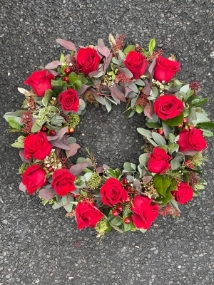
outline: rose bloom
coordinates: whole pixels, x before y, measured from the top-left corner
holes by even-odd
[[[185,129],[181,131],[179,135],[179,139],[177,142],[179,146],[179,150],[182,151],[200,151],[204,150],[207,146],[206,140],[205,140],[203,136],[203,132],[200,129],[194,128],[190,130],[187,130]]]
[[[177,202],[181,204],[185,204],[192,200],[193,196],[193,190],[189,185],[189,184],[185,182],[181,182],[178,186],[176,191],[173,191],[171,192]]]
[[[53,173],[52,177],[52,181],[51,185],[54,189],[56,193],[60,196],[64,196],[66,195],[70,192],[74,191],[76,188],[74,184],[76,178],[73,174],[72,175],[68,169],[58,169]]]
[[[143,54],[139,53],[135,51],[130,51],[127,55],[124,61],[124,64],[128,70],[129,69],[132,72],[134,80],[135,79],[139,79],[145,72],[148,64],[146,59]]]
[[[69,88],[58,95],[58,101],[61,105],[62,110],[65,111],[69,112],[71,111],[76,112],[78,111],[79,103],[79,98],[77,93],[76,90]]]
[[[75,212],[76,220],[78,229],[80,230],[84,228],[89,227],[94,228],[98,222],[102,219],[104,215],[92,204],[87,202],[79,202],[76,207]]]
[[[180,115],[182,112],[184,108],[183,102],[180,100],[174,95],[163,95],[159,97],[158,98],[154,103],[154,111],[159,118],[163,120],[166,120],[171,119]]]
[[[133,213],[132,218],[133,223],[137,229],[146,229],[150,228],[151,225],[158,216],[158,214],[159,208],[157,204],[152,204],[153,200],[147,197],[142,196],[138,195],[132,200],[132,204],[131,209]]]
[[[128,196],[127,192],[123,187],[122,185],[117,179],[113,178],[109,178],[105,183],[100,189],[101,199],[103,203],[103,204],[107,205],[111,207],[116,204],[125,202],[127,200]]]
[[[170,164],[169,161],[171,160],[171,156],[169,156],[165,150],[159,147],[155,147],[152,152],[153,153],[149,154],[149,159],[147,163],[147,167],[150,172],[158,174],[161,174],[165,172],[170,168]]]
[[[49,155],[52,149],[52,147],[47,138],[47,135],[43,132],[39,132],[35,134],[31,134],[26,137],[24,141],[24,150],[23,155],[24,155],[26,159],[34,158],[39,160],[43,160],[45,157]]]
[[[165,81],[165,83],[168,83],[180,69],[180,62],[175,61],[159,56],[156,60],[156,65],[154,69],[154,79],[160,81],[160,82]]]
[[[38,164],[34,164],[34,165],[28,167],[22,175],[22,182],[26,187],[27,192],[31,195],[38,189],[44,185],[46,184],[46,173]]]
[[[55,77],[46,70],[40,70],[38,71],[34,71],[24,82],[24,84],[30,85],[30,86],[36,94],[37,96],[42,97],[43,97],[46,91],[50,89],[52,89],[51,82],[51,80]]]
[[[76,63],[79,70],[81,72],[87,75],[91,72],[98,70],[99,62],[100,64],[101,59],[96,50],[90,47],[86,47],[88,48],[80,48],[77,53],[76,58]]]

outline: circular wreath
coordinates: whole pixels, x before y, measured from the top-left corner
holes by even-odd
[[[150,41],[147,50],[138,44],[132,45],[125,45],[125,35],[119,35],[114,38],[110,33],[109,40],[111,48],[106,47],[102,39],[98,39],[97,45],[77,48],[72,42],[61,39],[55,41],[70,51],[67,55],[61,54],[60,60],[56,60],[48,64],[41,70],[34,71],[23,83],[31,87],[30,91],[18,87],[19,92],[25,95],[25,99],[19,111],[5,113],[4,117],[9,124],[10,131],[22,133],[11,146],[20,149],[19,154],[23,162],[19,169],[22,179],[19,189],[31,195],[36,192],[44,205],[51,204],[54,210],[62,207],[68,212],[65,216],[74,216],[76,220],[78,229],[89,227],[95,228],[99,235],[105,234],[113,228],[120,232],[139,230],[143,232],[150,228],[152,224],[159,214],[163,216],[170,215],[176,217],[180,216],[179,204],[186,204],[204,188],[205,182],[200,176],[201,170],[205,159],[201,152],[208,147],[205,138],[214,135],[210,130],[214,125],[207,116],[205,110],[201,106],[208,101],[199,95],[200,88],[198,82],[184,83],[174,77],[180,69],[180,64],[172,54],[169,58],[162,57],[163,51],[159,49],[155,51],[155,38]],[[95,158],[87,148],[87,158],[79,157],[75,163],[69,163],[69,158],[75,155],[80,147],[73,135],[87,104],[104,105],[109,113],[113,105],[126,102],[128,118],[136,113],[146,117],[146,130],[140,126],[136,130],[146,138],[148,142],[146,150],[139,156],[139,165],[129,162],[124,162],[123,169],[113,169],[106,165],[98,166]]]

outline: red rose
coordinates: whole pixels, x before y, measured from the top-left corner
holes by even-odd
[[[143,54],[140,53],[135,51],[130,51],[127,55],[124,61],[124,64],[128,70],[129,69],[132,72],[134,80],[135,79],[139,79],[145,72],[148,64],[146,59]]]
[[[161,95],[154,103],[154,111],[159,118],[163,120],[166,120],[171,119],[180,115],[184,108],[183,102],[180,100],[174,95]]]
[[[74,184],[74,182],[76,178],[73,174],[70,173],[68,169],[59,169],[55,171],[52,176],[52,181],[51,185],[59,196],[64,196],[68,194],[70,192],[74,191],[76,188]]]
[[[51,82],[51,80],[55,77],[46,70],[41,70],[39,71],[34,71],[24,82],[24,84],[30,85],[33,90],[36,94],[37,96],[42,97],[43,97],[46,91],[47,90],[52,89]]]
[[[92,48],[88,47],[86,48],[80,48],[77,53],[76,58],[77,68],[78,66],[79,71],[87,75],[91,72],[98,70],[98,66],[101,60],[101,59],[96,50]]]
[[[86,227],[90,227],[94,228],[99,220],[103,218],[104,215],[97,209],[94,205],[87,202],[79,202],[76,207],[75,212],[77,224],[78,229],[80,230]]]
[[[46,173],[38,164],[34,164],[26,169],[24,173],[22,175],[22,182],[26,187],[27,192],[31,195],[38,189],[44,185],[45,185],[46,181]]]
[[[160,81],[160,82],[165,81],[165,83],[168,83],[180,69],[180,62],[175,61],[159,56],[156,60],[156,65],[154,69],[154,79]]]
[[[76,90],[69,88],[68,89],[62,92],[58,97],[58,101],[61,105],[62,110],[65,111],[71,111],[76,112],[78,111],[79,103],[79,98],[77,93]]]
[[[193,196],[193,190],[189,185],[188,183],[182,182],[178,185],[178,186],[177,190],[171,192],[177,202],[181,204],[185,204],[192,200]]]
[[[187,130],[185,129],[180,132],[179,137],[178,143],[180,152],[181,151],[200,151],[204,150],[207,146],[206,140],[205,140],[203,136],[203,132],[200,129],[194,128],[190,130]]]
[[[50,154],[52,147],[47,138],[47,135],[43,132],[39,132],[35,134],[31,134],[26,137],[24,141],[24,153],[23,153],[26,159],[34,158],[39,160],[43,160],[44,158]]]
[[[157,218],[158,214],[159,208],[157,204],[152,204],[153,200],[147,197],[145,197],[138,195],[132,200],[132,204],[131,209],[133,213],[132,218],[133,224],[134,224],[136,228],[143,229],[148,229],[156,218]]]
[[[170,168],[170,166],[169,162],[171,158],[164,149],[163,149],[159,147],[155,147],[152,152],[149,156],[149,161],[148,159],[147,167],[149,171],[157,174],[161,174],[163,173]]]
[[[100,189],[101,199],[104,204],[109,206],[111,207],[119,203],[123,203],[128,197],[127,192],[122,186],[120,182],[117,179],[113,178],[109,178],[105,183]]]

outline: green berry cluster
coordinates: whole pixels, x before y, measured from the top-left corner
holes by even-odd
[[[76,114],[69,114],[68,117],[68,127],[70,128],[74,128],[79,124],[80,120],[80,116]]]
[[[91,177],[87,183],[87,186],[92,189],[94,190],[94,189],[98,188],[101,183],[101,178],[98,173],[94,172]]]

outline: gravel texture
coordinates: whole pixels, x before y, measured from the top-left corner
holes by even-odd
[[[208,183],[206,190],[188,206],[182,207],[182,215],[179,220],[159,218],[146,234],[136,233],[129,233],[122,235],[112,231],[101,240],[97,239],[95,231],[91,230],[78,231],[74,221],[64,217],[64,210],[54,211],[49,207],[43,207],[37,197],[29,197],[18,190],[19,178],[16,171],[20,163],[17,150],[10,146],[16,136],[7,132],[7,124],[0,119],[2,133],[1,138],[0,204],[1,208],[0,225],[0,285],[47,285],[51,284],[70,285],[120,285],[124,284],[169,285],[209,285],[214,284],[214,246],[213,241],[214,225],[213,221],[214,213],[213,199],[214,173],[212,161],[214,157],[212,150],[214,146],[212,138],[209,142],[208,161],[204,170],[204,176]],[[0,0],[1,9],[0,18],[0,94],[1,98],[0,113],[1,118],[6,111],[16,110],[23,99],[17,90],[17,86],[24,87],[23,80],[33,71],[58,57],[62,49],[54,41],[58,37],[72,40],[77,45],[95,44],[98,37],[102,37],[107,42],[109,33],[126,33],[128,43],[137,42],[146,46],[152,36],[156,38],[158,47],[163,48],[167,56],[173,53],[182,64],[182,71],[178,77],[187,81],[197,80],[201,83],[203,95],[209,95],[209,103],[205,106],[210,116],[214,120],[214,101],[213,97],[214,75],[214,1],[194,0],[164,0],[160,1],[146,0],[107,1],[103,0],[33,0]],[[120,167],[124,161],[131,161],[136,163],[143,141],[136,131],[136,127],[143,126],[143,121],[137,116],[128,121],[123,113],[125,106],[118,106],[109,115],[100,109],[89,107],[76,134],[78,140],[82,146],[82,155],[85,147],[89,146],[99,163],[105,163],[113,167]]]

